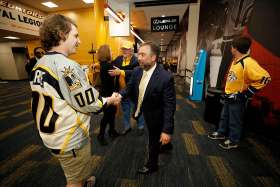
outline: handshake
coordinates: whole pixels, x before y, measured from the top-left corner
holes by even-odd
[[[115,92],[113,92],[113,94],[109,97],[107,97],[107,104],[109,105],[113,104],[111,105],[118,105],[121,101],[122,97],[119,93]]]

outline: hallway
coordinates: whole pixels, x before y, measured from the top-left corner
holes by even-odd
[[[279,158],[253,134],[249,133],[242,143],[239,149],[226,151],[218,147],[218,142],[207,138],[207,133],[214,128],[214,125],[207,123],[203,120],[203,103],[193,103],[187,99],[187,89],[182,78],[176,76],[176,92],[177,104],[175,116],[175,132],[173,136],[173,150],[160,156],[160,168],[158,172],[145,176],[137,174],[136,169],[144,164],[147,136],[146,131],[144,136],[137,136],[135,128],[127,135],[111,139],[106,135],[109,145],[105,146],[100,146],[96,139],[101,115],[93,115],[91,133],[93,143],[92,150],[93,174],[97,176],[97,186],[103,187],[134,187],[147,186],[156,187],[213,186],[233,187],[238,186],[264,186],[275,187],[280,185],[280,171]],[[65,181],[62,170],[57,162],[43,145],[33,121],[30,108],[30,90],[28,81],[11,81],[0,84],[0,186],[38,186],[42,187],[53,186],[65,186]],[[122,131],[121,118],[117,118],[117,130]]]

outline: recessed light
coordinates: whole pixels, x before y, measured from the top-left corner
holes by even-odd
[[[59,6],[54,3],[49,1],[49,2],[40,3],[43,4],[45,6],[49,7],[50,8],[54,8]]]
[[[162,16],[161,14],[161,17],[165,17],[164,13]]]
[[[17,40],[15,39],[21,39],[19,37],[9,36],[7,36],[5,37],[2,38]]]
[[[90,4],[94,3],[94,0],[84,0],[82,1],[88,4]]]

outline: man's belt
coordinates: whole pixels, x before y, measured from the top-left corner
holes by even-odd
[[[86,139],[82,141],[80,147],[78,148],[72,149],[68,151],[66,151],[66,153],[71,151],[72,152],[74,157],[76,157],[75,150],[75,149],[79,149],[83,147],[88,141],[88,139]],[[60,154],[61,154],[61,149],[49,149],[52,153],[57,155]]]
[[[54,154],[59,155],[61,153],[61,149],[50,149],[50,151]],[[72,153],[75,158],[76,156],[76,154],[74,149],[73,149],[69,151],[73,152]],[[69,152],[68,150],[67,152]]]

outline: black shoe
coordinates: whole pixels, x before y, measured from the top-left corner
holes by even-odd
[[[155,168],[151,169],[153,168],[149,168],[145,166],[144,166],[140,168],[139,168],[137,172],[141,174],[149,174],[157,171],[158,169],[159,168]]]
[[[162,154],[166,153],[172,150],[173,149],[173,145],[171,143],[167,143],[169,144],[160,145],[160,148],[159,153]]]
[[[98,134],[97,139],[101,146],[102,145],[103,146],[108,145],[108,144],[103,135],[99,135]]]
[[[129,128],[127,129],[123,131],[122,131],[121,135],[123,135],[123,136],[130,132],[131,130],[131,128]]]
[[[137,136],[141,136],[144,135],[144,128],[140,129],[137,129],[136,134]]]
[[[120,136],[120,134],[115,130],[109,130],[108,133],[110,137],[114,138]]]

